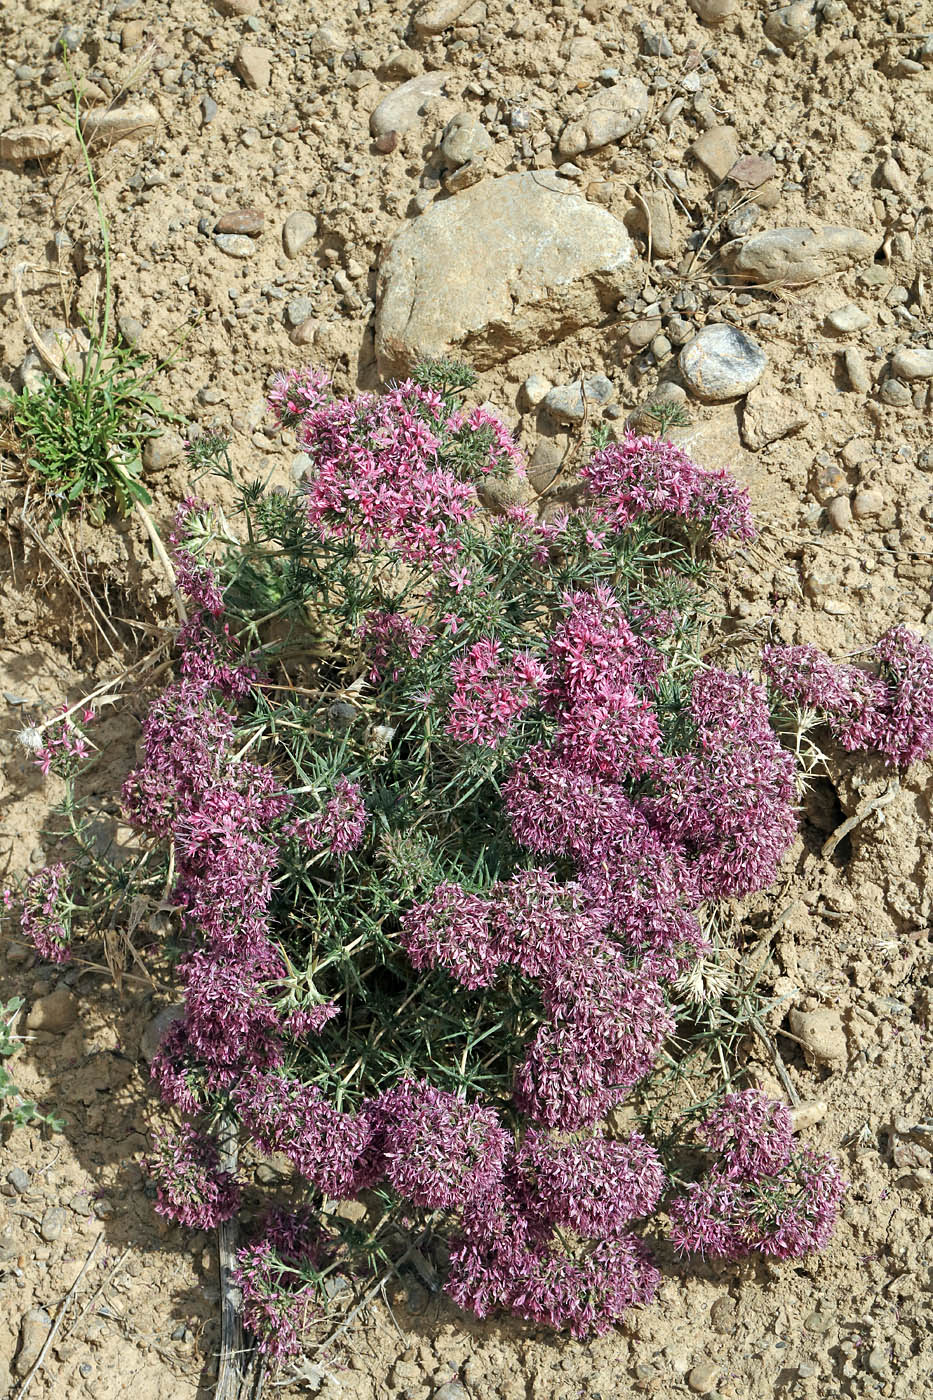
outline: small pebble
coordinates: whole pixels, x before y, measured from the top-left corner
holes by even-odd
[[[836,334],[850,334],[866,328],[870,323],[870,317],[855,304],[849,303],[829,313],[826,319],[827,327]]]
[[[588,407],[590,412],[595,407],[601,407],[610,402],[615,395],[615,388],[605,375],[596,375],[583,380],[583,392],[579,380],[568,385],[558,386],[548,392],[543,401],[546,411],[559,422],[576,423],[583,421]],[[584,390],[587,401],[584,405]]]
[[[900,408],[909,406],[912,401],[911,392],[903,382],[897,378],[889,377],[882,383],[879,395],[881,401],[890,406]]]
[[[653,338],[660,333],[662,327],[660,318],[655,319],[636,321],[627,328],[626,335],[629,345],[634,349],[642,349],[649,345]]]
[[[291,299],[285,306],[285,319],[288,326],[293,329],[299,327],[313,315],[315,308],[313,300],[306,296],[300,296]]]
[[[218,111],[218,103],[208,94],[204,94],[200,100],[202,125],[207,125],[211,123],[217,115]]]
[[[379,153],[388,154],[394,151],[398,145],[399,137],[399,133],[394,130],[389,130],[381,134],[375,139],[374,144],[375,148]]]
[[[60,1207],[50,1207],[43,1216],[40,1228],[40,1233],[43,1240],[47,1242],[54,1242],[60,1238],[67,1221],[65,1211]]]
[[[440,145],[440,155],[447,168],[456,169],[466,164],[482,152],[490,148],[492,141],[486,129],[472,113],[462,112],[452,117],[445,127]]]
[[[524,382],[522,389],[525,401],[529,407],[533,408],[542,402],[552,387],[549,381],[542,375],[538,373],[532,373]]]
[[[128,314],[123,314],[118,317],[117,325],[120,334],[129,347],[136,347],[144,332],[144,326],[140,320]]]
[[[717,1368],[711,1361],[702,1361],[693,1367],[688,1376],[688,1386],[695,1394],[708,1395],[715,1387],[718,1376]]]
[[[214,233],[224,235],[243,235],[253,238],[259,237],[263,231],[264,223],[264,216],[260,211],[251,208],[224,213],[214,224]]]
[[[705,24],[716,25],[736,14],[738,8],[738,0],[688,0],[690,7]]]
[[[831,499],[826,508],[828,521],[832,530],[840,533],[846,531],[850,526],[852,519],[851,505],[848,496],[841,495]]]
[[[143,448],[143,465],[148,470],[161,471],[184,455],[185,445],[179,434],[171,430],[166,430],[146,441]]]
[[[884,498],[881,492],[875,488],[866,488],[857,492],[852,503],[852,513],[855,520],[860,520],[872,518],[881,514],[884,508]]]
[[[30,1177],[27,1171],[17,1165],[9,1171],[6,1176],[6,1180],[14,1189],[17,1193],[21,1194],[28,1190],[30,1185]]]
[[[239,48],[234,61],[234,67],[246,86],[253,90],[261,90],[270,86],[273,54],[271,50],[244,42]]]
[[[793,49],[811,35],[816,27],[816,15],[811,5],[804,3],[794,3],[774,11],[765,19],[764,30],[766,37],[785,50]]]
[[[287,257],[294,260],[308,244],[316,237],[318,230],[317,220],[308,211],[298,210],[289,215],[285,221],[282,231],[283,248]]]
[[[870,392],[872,383],[866,360],[859,350],[850,346],[845,352],[844,359],[847,376],[854,392],[865,395]]]
[[[253,256],[257,246],[253,238],[243,234],[234,234],[214,233],[214,242],[219,249],[229,256],[239,259],[245,259]]]
[[[819,1335],[825,1334],[831,1328],[831,1319],[827,1316],[815,1311],[805,1319],[804,1324],[805,1329],[810,1332]]]

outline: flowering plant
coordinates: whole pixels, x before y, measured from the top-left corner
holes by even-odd
[[[158,1209],[190,1225],[213,1225],[237,1208],[238,1186],[194,1121],[236,1120],[256,1151],[284,1155],[306,1195],[297,1213],[275,1203],[238,1265],[247,1321],[271,1356],[293,1355],[315,1313],[314,1287],[356,1247],[373,1257],[384,1245],[378,1229],[350,1236],[331,1206],[360,1195],[408,1223],[419,1214],[450,1238],[447,1292],[482,1316],[494,1307],[587,1336],[651,1297],[660,1278],[641,1230],[668,1200],[674,1240],[681,1252],[792,1255],[826,1243],[842,1187],[832,1162],[793,1146],[786,1110],[759,1095],[730,1093],[698,1130],[712,1161],[699,1181],[684,1180],[676,1148],[690,1139],[690,1117],[656,1141],[632,1125],[650,1126],[652,1086],[692,1056],[699,1011],[682,989],[715,954],[705,903],[767,887],[794,837],[794,763],[771,727],[767,690],[751,677],[702,664],[696,644],[703,542],[752,537],[747,495],[728,474],[703,471],[670,441],[597,437],[572,507],[537,511],[516,444],[489,412],[460,407],[469,374],[441,363],[378,396],[336,399],[317,370],[279,376],[270,399],[280,422],[293,426],[313,465],[297,494],[241,488],[242,535],[193,497],[179,511],[172,543],[190,614],[180,633],[178,673],[148,711],[140,762],[123,789],[126,815],[157,849],[167,850],[186,1011],[167,1031],[152,1069],[162,1097],[190,1122],[157,1146]],[[60,946],[52,876],[35,893],[35,920],[53,955]],[[862,699],[884,708],[877,685],[844,681],[840,714],[848,725]],[[882,658],[896,676],[918,662],[902,638]],[[199,459],[222,465],[222,444],[199,443]],[[914,736],[896,751],[905,760],[921,741]],[[630,1130],[608,1128],[622,1108]],[[481,499],[523,502],[483,510]]]

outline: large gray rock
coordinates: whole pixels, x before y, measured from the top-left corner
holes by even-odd
[[[382,376],[405,373],[423,356],[437,357],[455,351],[481,370],[548,342],[559,341],[580,328],[602,322],[634,280],[634,247],[623,224],[607,211],[585,200],[570,183],[552,173],[528,172],[484,181],[451,199],[435,204],[396,235],[379,269],[376,354]]]
[[[562,156],[571,158],[585,151],[598,149],[629,134],[647,114],[651,100],[646,88],[638,78],[631,77],[623,80],[611,87],[601,89],[586,100],[582,107],[570,120],[560,136],[559,151]]]
[[[417,75],[390,92],[376,107],[370,115],[370,130],[372,135],[377,138],[393,132],[401,134],[415,127],[427,102],[442,95],[451,75],[443,70]]]
[[[770,230],[724,244],[720,254],[727,269],[734,275],[756,284],[804,285],[872,258],[878,245],[875,238],[855,228],[828,226],[817,229],[784,227]]]

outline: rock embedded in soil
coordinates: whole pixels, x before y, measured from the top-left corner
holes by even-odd
[[[847,1044],[840,1013],[836,1008],[824,1007],[809,1011],[791,1009],[789,1017],[791,1033],[801,1042],[806,1058],[814,1063],[835,1066],[843,1065],[847,1059]]]
[[[16,1193],[21,1194],[28,1190],[30,1185],[30,1178],[29,1173],[19,1166],[14,1166],[6,1175],[6,1180]]]
[[[586,201],[573,186],[551,173],[529,172],[487,180],[433,207],[403,228],[388,248],[379,268],[375,345],[379,370],[384,377],[407,372],[421,357],[441,357],[455,350],[481,370],[605,320],[633,282],[634,248],[623,224],[607,211]]]
[[[908,407],[912,402],[912,395],[905,383],[895,377],[889,377],[883,381],[879,393],[881,401],[891,407],[900,408]]]
[[[250,208],[228,212],[221,215],[214,226],[214,233],[219,234],[228,234],[245,235],[252,238],[260,237],[264,227],[264,216],[261,211]]]
[[[252,237],[242,234],[236,234],[214,233],[213,240],[216,246],[227,255],[239,259],[246,259],[252,256],[256,250],[256,242]]]
[[[77,1022],[78,1004],[76,999],[66,987],[59,987],[53,992],[39,998],[34,1002],[27,1015],[26,1023],[27,1029],[58,1033],[66,1031]]]
[[[66,1213],[62,1207],[50,1207],[43,1215],[40,1227],[40,1233],[43,1240],[47,1242],[54,1242],[60,1238],[67,1223]]]
[[[876,488],[869,487],[858,491],[852,502],[852,513],[854,518],[859,521],[873,518],[883,513],[885,503],[883,493]]]
[[[639,78],[625,79],[592,95],[570,119],[561,134],[558,146],[559,154],[565,158],[571,158],[584,152],[599,149],[630,134],[647,114],[650,104],[649,92]]]
[[[10,128],[0,136],[0,161],[21,164],[30,160],[51,158],[69,147],[73,138],[68,130],[44,124],[33,125]]]
[[[440,154],[445,165],[451,169],[457,169],[465,165],[482,152],[490,148],[492,144],[489,134],[473,113],[462,112],[456,114],[445,127],[440,145]]]
[[[764,25],[764,33],[771,42],[786,50],[793,49],[811,35],[816,27],[816,15],[813,5],[804,3],[796,3],[780,8],[769,14]]]
[[[741,437],[746,446],[756,451],[803,428],[809,422],[809,413],[797,400],[764,386],[759,385],[749,393],[744,405],[741,429]]]
[[[151,471],[161,471],[184,456],[185,444],[179,433],[169,429],[147,440],[144,445],[142,456],[144,468]]]
[[[469,1392],[458,1380],[444,1382],[434,1393],[433,1400],[470,1400]]]
[[[816,281],[873,257],[877,239],[853,227],[827,226],[817,229],[787,227],[773,229],[725,244],[719,252],[729,273],[756,284],[799,285]]]
[[[719,24],[736,14],[739,8],[738,0],[688,0],[690,7],[700,20],[711,25]]]
[[[760,379],[767,365],[767,358],[754,338],[724,322],[707,325],[682,348],[678,361],[680,372],[690,391],[699,399],[710,402],[718,402],[736,398],[748,393]]]
[[[243,42],[238,50],[234,62],[234,68],[246,86],[252,90],[264,90],[270,86],[273,54],[269,49]]]
[[[28,1310],[21,1320],[19,1336],[19,1351],[14,1362],[13,1371],[20,1377],[25,1376],[36,1362],[52,1326],[52,1318],[44,1308],[35,1307]]]
[[[586,414],[586,405],[599,408],[609,403],[615,395],[615,388],[606,376],[600,374],[583,380],[582,390],[580,380],[550,389],[544,400],[544,406],[550,416],[559,422],[575,424],[583,421]]]
[[[933,379],[933,348],[901,347],[895,351],[891,361],[892,374],[901,380]]]
[[[282,231],[282,241],[284,252],[289,259],[294,260],[317,235],[318,231],[317,221],[309,211],[300,210],[292,213],[285,220]]]
[[[134,102],[122,107],[90,112],[83,117],[81,124],[82,134],[88,145],[114,144],[121,141],[140,140],[152,136],[161,126],[160,112],[149,102]]]
[[[863,310],[853,303],[849,303],[829,313],[826,319],[827,329],[836,334],[852,334],[866,328],[870,323],[870,318]]]
[[[708,1395],[714,1390],[718,1377],[718,1369],[712,1362],[704,1360],[700,1362],[691,1369],[687,1378],[687,1382],[690,1390],[699,1395]]]
[[[845,350],[844,359],[846,373],[853,391],[860,394],[866,395],[871,391],[872,382],[867,363],[862,353],[856,347],[850,347]]]
[[[720,125],[703,132],[691,145],[688,152],[715,180],[722,181],[738,161],[739,151],[736,131],[733,127]]]
[[[795,1133],[807,1131],[823,1119],[828,1111],[828,1103],[824,1100],[811,1100],[799,1103],[790,1110],[792,1130]]]
[[[417,126],[423,110],[428,102],[442,95],[451,76],[448,72],[438,70],[411,78],[382,99],[370,115],[370,133],[377,139],[391,132],[401,135]]]
[[[257,13],[259,6],[259,0],[215,0],[217,10],[223,17],[248,17]]]
[[[417,10],[413,17],[414,29],[421,35],[432,35],[439,34],[454,24],[473,4],[473,0],[430,0],[430,2]]]
[[[531,408],[537,407],[544,399],[552,387],[551,383],[540,373],[535,372],[528,376],[521,387],[526,405]]]
[[[851,504],[847,495],[839,495],[829,501],[826,508],[829,525],[834,532],[842,533],[849,529],[852,521],[852,515]]]

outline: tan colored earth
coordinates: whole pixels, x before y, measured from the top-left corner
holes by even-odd
[[[564,126],[590,130],[601,92],[637,76],[651,99],[633,131],[573,157],[573,188],[626,223],[637,243],[632,286],[595,324],[542,327],[541,346],[486,362],[476,393],[499,408],[546,480],[568,442],[521,388],[533,372],[554,386],[603,372],[614,384],[614,425],[673,375],[679,335],[724,319],[754,335],[769,363],[750,399],[690,407],[685,437],[701,464],[730,465],[751,488],[761,536],[720,570],[723,653],[750,663],[761,640],[814,641],[838,657],[860,650],[897,621],[930,636],[933,625],[933,436],[929,379],[894,372],[931,343],[933,260],[933,16],[923,1],[821,0],[775,18],[756,0],[438,2],[416,27],[411,5],[192,0],[182,5],[8,0],[0,16],[0,132],[42,126],[29,151],[63,151],[24,163],[11,137],[0,160],[0,377],[13,389],[31,342],[13,297],[13,265],[24,264],[24,306],[41,332],[100,310],[102,253],[88,181],[65,130],[73,74],[99,112],[126,90],[121,119],[93,149],[111,245],[116,317],[147,353],[171,360],[156,380],[164,402],[185,421],[230,432],[236,472],[290,482],[295,442],[274,432],[261,406],[271,371],[314,361],[332,370],[338,390],[375,386],[374,309],[378,270],[392,236],[447,194],[436,149],[448,119],[468,112],[491,138],[471,179],[563,166]],[[404,1270],[324,1356],[311,1350],[305,1375],[268,1394],[425,1400],[456,1379],[475,1400],[609,1400],[616,1397],[924,1397],[933,1393],[933,1079],[931,1075],[931,763],[918,763],[896,782],[875,760],[829,752],[829,774],[813,784],[779,886],[736,909],[730,932],[775,1001],[767,1022],[800,1100],[827,1104],[807,1140],[839,1157],[851,1186],[831,1247],[797,1264],[714,1265],[689,1271],[661,1252],[665,1278],[657,1301],[590,1346],[509,1322],[469,1320]],[[131,963],[118,990],[106,968],[48,968],[22,947],[12,926],[3,928],[0,998],[21,994],[29,1006],[64,982],[67,1027],[34,1032],[14,1066],[21,1088],[68,1119],[61,1136],[23,1128],[0,1133],[0,1392],[21,1393],[21,1324],[32,1308],[57,1312],[99,1236],[101,1240],[29,1396],[182,1400],[211,1393],[219,1314],[215,1241],[171,1228],[153,1214],[139,1164],[157,1109],[139,1039],[173,990]],[[169,618],[165,585],[135,520],[46,536],[34,485],[8,450],[3,453],[0,625],[0,881],[46,863],[45,825],[55,796],[16,741],[17,731],[124,671],[150,646],[146,625]],[[857,230],[863,252],[805,285],[750,286],[716,272],[715,249],[743,234],[829,225]],[[116,816],[120,778],[131,760],[146,697],[134,690],[97,725],[96,794]],[[427,70],[449,76],[386,151],[370,135],[370,116],[387,93]],[[168,450],[145,474],[163,534],[185,482],[184,464]],[[214,242],[216,220],[250,208],[263,216],[259,237],[234,230],[236,258]],[[285,256],[282,225],[304,209],[312,235],[295,257]],[[759,1082],[780,1093],[765,1049],[742,1042]],[[852,815],[861,820],[826,858],[824,840]],[[743,209],[757,186],[757,220]]]

